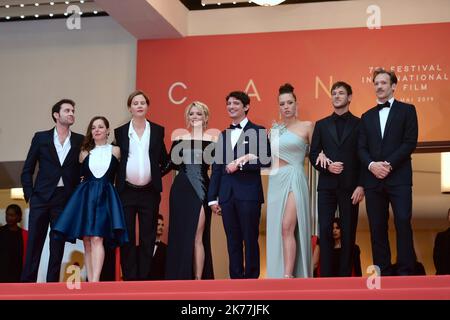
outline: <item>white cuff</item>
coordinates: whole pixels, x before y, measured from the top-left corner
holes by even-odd
[[[212,206],[213,205],[218,204],[218,202],[219,201],[216,200],[208,202],[208,206]]]

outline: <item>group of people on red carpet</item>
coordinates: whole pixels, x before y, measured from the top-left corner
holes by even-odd
[[[36,282],[40,259],[49,224],[51,229],[47,282],[59,281],[65,241],[83,240],[85,252],[85,263],[89,281],[99,281],[105,258],[105,248],[119,247],[123,280],[150,280],[157,233],[157,224],[162,188],[162,177],[173,170],[177,171],[171,187],[169,201],[169,231],[164,273],[164,279],[214,279],[211,246],[211,214],[221,215],[226,236],[229,262],[229,277],[235,279],[258,278],[260,274],[259,226],[264,195],[261,179],[261,170],[270,170],[267,201],[267,276],[271,278],[313,277],[312,231],[308,184],[304,170],[304,161],[307,156],[319,174],[317,190],[320,243],[320,277],[355,275],[356,249],[355,243],[359,204],[365,196],[371,236],[373,264],[378,266],[382,276],[414,274],[416,260],[411,223],[412,213],[412,176],[411,155],[417,146],[418,124],[415,106],[394,99],[397,78],[394,72],[376,68],[372,77],[377,103],[359,118],[351,113],[352,89],[348,83],[339,80],[330,87],[333,114],[315,123],[298,119],[299,106],[293,86],[287,83],[280,87],[278,96],[280,120],[269,130],[249,120],[251,98],[243,91],[232,91],[225,97],[226,111],[232,123],[216,137],[207,133],[210,109],[200,101],[191,102],[185,109],[186,129],[172,136],[172,145],[168,154],[164,141],[165,128],[147,119],[151,99],[142,91],[136,90],[128,97],[127,106],[131,116],[130,121],[114,130],[113,144],[108,143],[111,130],[107,117],[97,115],[91,119],[84,136],[69,130],[75,119],[75,101],[63,98],[52,107],[51,114],[56,127],[35,133],[21,175],[25,198],[30,207],[27,249],[21,281]],[[389,204],[393,210],[397,244],[396,267],[392,262],[388,233]],[[333,237],[334,223],[338,223],[340,237],[338,248]],[[139,224],[139,238],[136,239],[136,220]]]

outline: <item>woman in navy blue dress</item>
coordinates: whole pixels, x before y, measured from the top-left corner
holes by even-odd
[[[82,165],[82,182],[77,188],[55,224],[54,232],[64,237],[66,241],[75,242],[77,238],[83,240],[88,278],[91,283],[99,281],[105,254],[103,240],[107,246],[114,247],[128,241],[122,206],[118,194],[113,185],[113,181],[120,157],[120,148],[107,143],[109,132],[109,122],[105,117],[97,116],[90,121],[81,150],[79,160]]]

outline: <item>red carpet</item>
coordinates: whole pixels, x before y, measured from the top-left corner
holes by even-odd
[[[0,300],[23,299],[56,299],[60,300],[73,299],[94,300],[99,299],[144,300],[284,300],[336,299],[341,300],[414,299],[450,300],[450,276],[419,276],[417,277],[391,277],[381,278],[381,289],[368,289],[366,285],[367,278],[350,278],[286,279],[232,280],[188,281],[116,282],[88,283],[81,283],[81,289],[68,289],[65,283],[13,284],[0,284]]]

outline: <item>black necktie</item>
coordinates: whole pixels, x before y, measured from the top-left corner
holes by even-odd
[[[390,104],[389,101],[386,101],[386,102],[382,104],[378,104],[377,107],[380,112],[383,108],[390,108]]]
[[[241,125],[239,124],[235,125],[231,124],[228,129],[233,129],[231,130],[236,129],[242,129]]]

